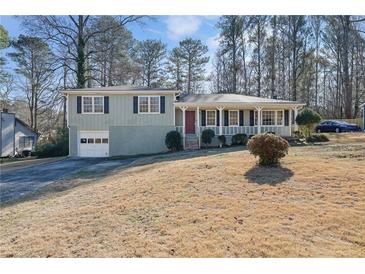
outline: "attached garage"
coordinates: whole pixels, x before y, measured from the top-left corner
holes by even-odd
[[[81,157],[108,157],[109,155],[109,132],[107,131],[81,131],[79,132],[79,136],[78,145],[79,143],[78,155]]]

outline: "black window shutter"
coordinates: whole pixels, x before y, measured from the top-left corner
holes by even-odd
[[[216,111],[216,125],[219,126],[220,126],[220,111]]]
[[[206,112],[207,111],[203,110],[201,112],[201,126],[206,126]]]
[[[81,112],[82,97],[81,96],[77,96],[77,113],[81,113],[82,111]]]
[[[284,124],[285,126],[289,126],[289,110],[285,110],[284,113]]]
[[[228,114],[229,116],[229,112],[230,111],[226,110],[224,112],[224,126],[228,126],[229,122],[229,119]]]
[[[160,96],[160,113],[165,113],[165,96]]]
[[[244,124],[244,114],[243,110],[240,110],[239,113],[239,126],[243,126]]]
[[[109,113],[109,96],[104,96],[104,113],[107,114]]]
[[[133,113],[138,113],[138,96],[133,96]]]
[[[250,126],[254,126],[254,110],[250,110]]]

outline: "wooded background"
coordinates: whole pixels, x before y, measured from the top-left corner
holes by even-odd
[[[176,47],[168,52],[166,44],[159,40],[151,40],[137,41],[128,29],[129,24],[148,24],[148,20],[157,20],[147,16],[81,16],[31,16],[17,17],[22,21],[23,33],[15,38],[10,39],[6,29],[0,25],[0,100],[1,108],[7,108],[15,113],[35,130],[45,135],[51,133],[57,126],[66,127],[65,101],[60,92],[65,89],[76,88],[121,85],[127,84],[141,86],[175,88],[187,93],[237,93],[256,96],[299,101],[316,110],[325,118],[354,118],[360,115],[359,105],[365,101],[365,16],[221,16],[216,24],[219,46],[214,55],[209,57],[207,45],[199,39],[187,38],[179,42]],[[10,61],[15,64],[12,70],[3,69]],[[212,63],[211,69],[206,65]],[[17,95],[11,95],[16,91]]]

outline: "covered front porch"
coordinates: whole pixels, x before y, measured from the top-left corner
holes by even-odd
[[[299,106],[267,105],[248,106],[242,105],[209,105],[195,106],[180,104],[175,105],[175,123],[176,129],[183,137],[183,143],[185,148],[187,137],[190,141],[195,136],[200,148],[200,136],[205,129],[212,129],[216,136],[223,135],[229,137],[242,132],[248,136],[266,132],[272,132],[281,136],[291,136],[294,131],[298,129],[295,123],[295,118],[298,113]]]

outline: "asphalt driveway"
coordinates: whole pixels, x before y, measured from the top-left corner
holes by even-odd
[[[18,199],[37,190],[42,187],[62,181],[72,179],[86,174],[89,175],[96,176],[117,169],[133,162],[135,159],[129,159],[115,160],[99,158],[76,158],[74,159],[65,159],[60,161],[29,166],[22,168],[18,168],[15,170],[0,170],[0,204],[6,203],[13,200]]]

